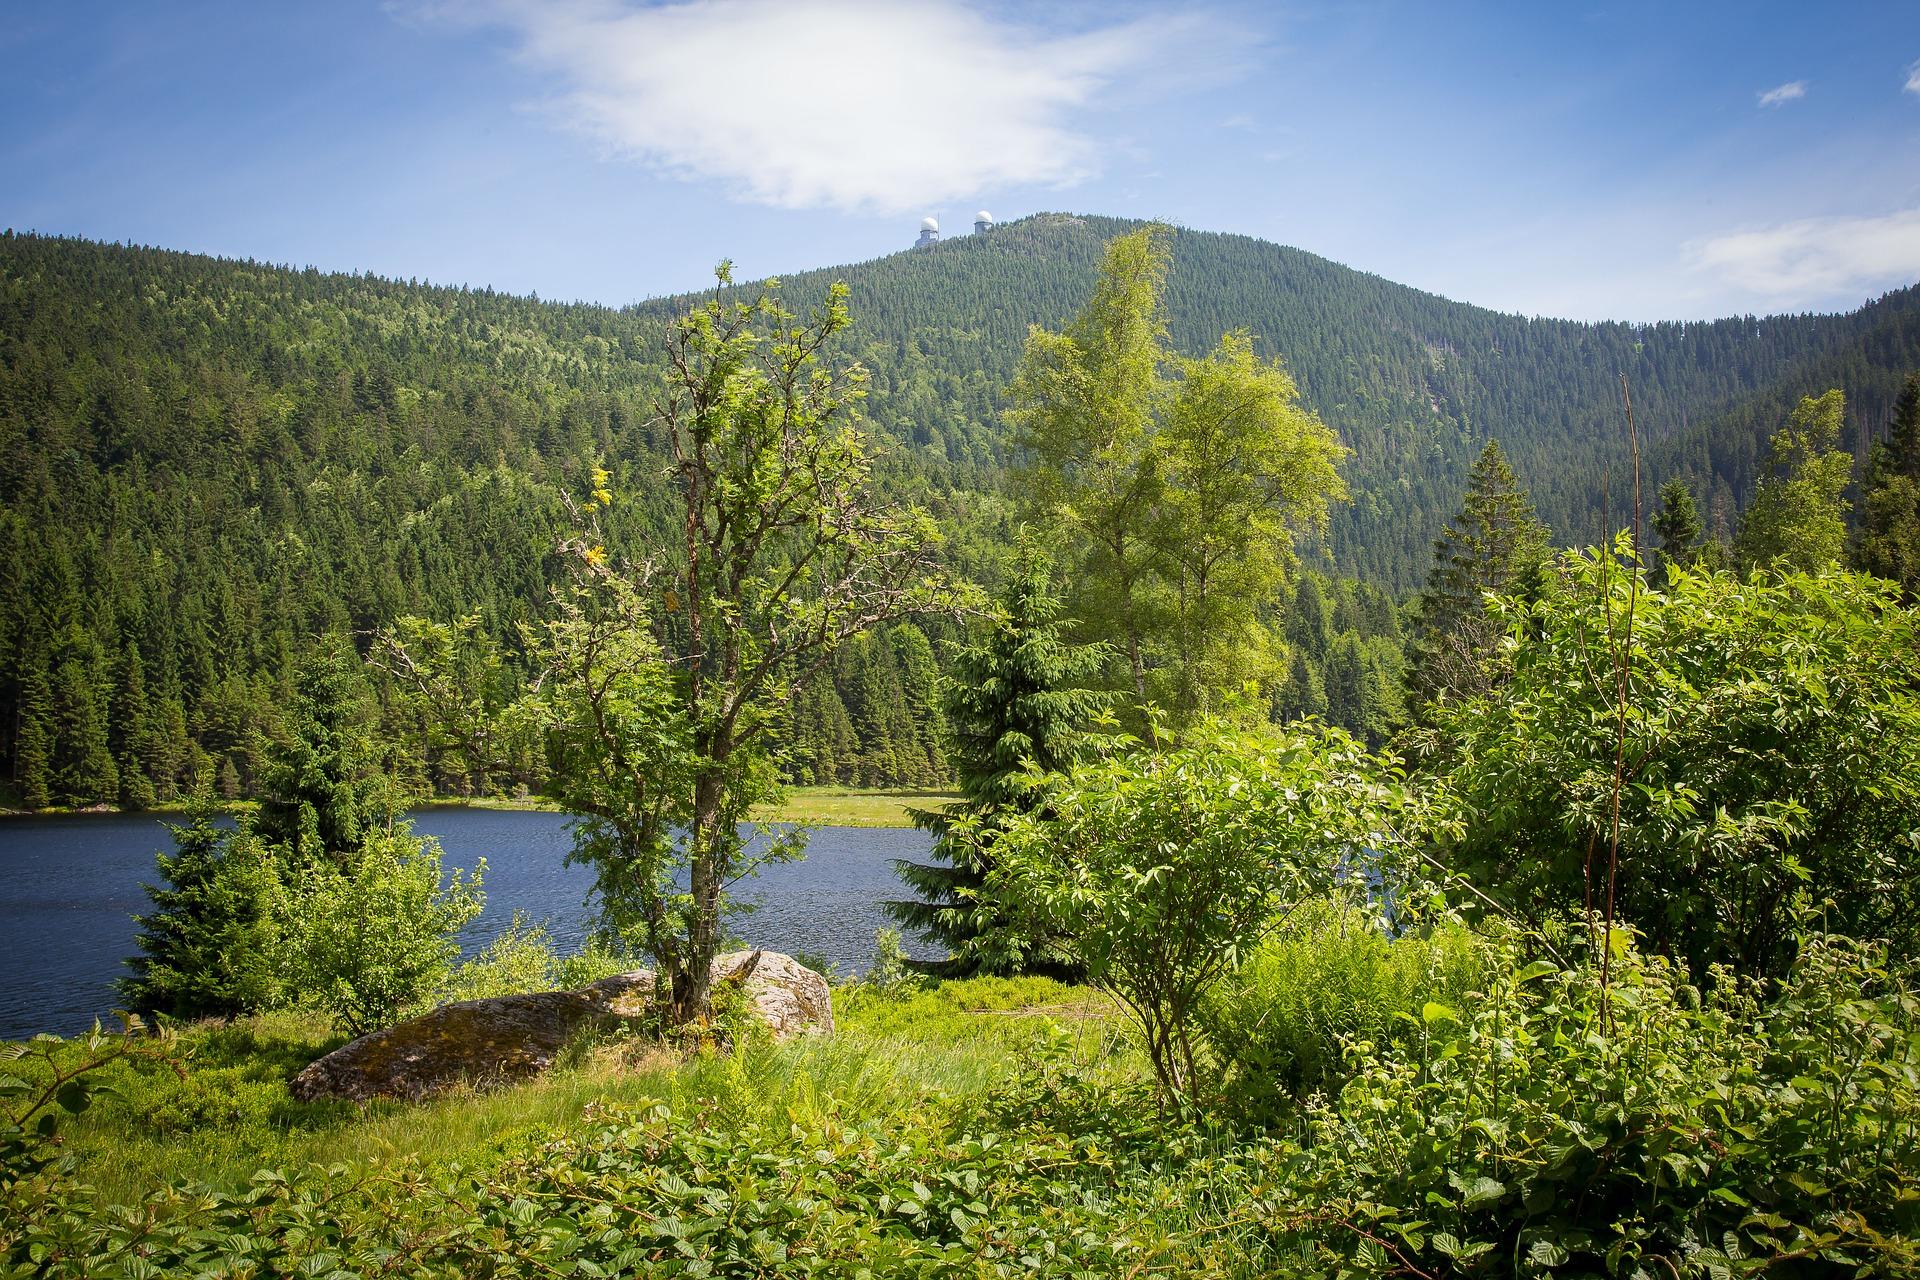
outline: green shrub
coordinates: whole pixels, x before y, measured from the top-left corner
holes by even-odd
[[[518,911],[506,929],[480,953],[453,968],[437,995],[438,1002],[446,1003],[560,989],[562,985],[562,962],[554,952],[551,937],[543,926],[528,924]]]
[[[441,850],[436,840],[415,837],[405,830],[371,836],[343,868],[318,860],[294,875],[286,917],[289,947],[290,988],[295,996],[330,1014],[341,1029],[356,1036],[394,1023],[445,983],[458,954],[457,932],[481,912],[483,859],[468,879],[457,869],[450,879],[443,877]]]
[[[1703,994],[1672,961],[1640,955],[1620,933],[1613,938],[1612,983],[1603,991],[1594,962],[1566,968],[1545,960],[1507,971],[1456,1006],[1423,1007],[1423,1034],[1409,1050],[1363,1042],[1352,1049],[1352,1080],[1337,1098],[1314,1103],[1304,1153],[1275,1153],[1275,1181],[1266,1204],[1284,1248],[1308,1253],[1307,1275],[1734,1276],[1793,1262],[1789,1275],[1920,1275],[1920,1011],[1909,974],[1887,971],[1884,946],[1825,936],[1807,939],[1775,999],[1723,970]]]
[[[900,930],[892,928],[880,928],[875,931],[874,963],[862,979],[865,984],[883,992],[907,991],[918,984],[918,976],[912,969],[903,948]]]
[[[1346,1044],[1360,1039],[1388,1049],[1416,1035],[1418,1014],[1428,1001],[1453,1002],[1484,979],[1488,958],[1484,946],[1466,926],[1450,922],[1390,939],[1373,913],[1346,902],[1327,900],[1301,906],[1212,991],[1200,1009],[1200,1025],[1224,1068],[1223,1088],[1230,1109],[1238,1118],[1271,1124],[1295,1101],[1317,1090],[1336,1088],[1343,1078]]]
[[[1310,726],[1250,732],[1217,721],[1198,726],[1170,747],[1158,741],[1133,755],[1116,753],[1076,767],[1052,788],[1045,810],[1009,816],[997,841],[989,888],[1012,915],[1058,943],[1094,984],[1112,995],[1141,1029],[1163,1101],[1194,1098],[1198,1089],[1198,1005],[1248,948],[1293,906],[1330,891],[1347,857],[1374,838],[1397,795],[1384,766],[1341,731]]]
[[[650,967],[647,957],[601,938],[592,936],[582,950],[561,959],[556,970],[556,985],[558,989],[578,989],[601,979]]]
[[[1893,584],[1842,572],[1737,577],[1674,568],[1666,591],[1650,591],[1625,546],[1615,556],[1569,555],[1561,561],[1568,588],[1535,603],[1505,602],[1513,679],[1485,697],[1436,710],[1442,761],[1432,782],[1451,819],[1440,823],[1442,852],[1455,871],[1534,920],[1608,899],[1658,950],[1683,957],[1696,975],[1721,962],[1744,974],[1779,976],[1792,960],[1794,899],[1804,891],[1830,903],[1830,920],[1840,933],[1888,939],[1894,954],[1920,958],[1920,610],[1902,606]],[[1623,724],[1614,674],[1594,679],[1594,667],[1630,633]],[[1623,762],[1617,878],[1608,894],[1615,768]]]

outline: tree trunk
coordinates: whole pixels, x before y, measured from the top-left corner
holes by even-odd
[[[716,771],[702,774],[695,782],[693,810],[688,838],[692,906],[688,926],[688,944],[680,972],[673,976],[672,1013],[675,1025],[684,1025],[708,1013],[711,967],[719,945],[719,908],[725,868],[721,865],[732,833],[719,831],[723,798],[723,779]]]

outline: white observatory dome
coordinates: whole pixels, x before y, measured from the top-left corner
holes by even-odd
[[[932,232],[937,232],[939,228],[938,220],[931,216],[924,217],[920,225],[923,231]]]
[[[993,218],[989,211],[981,210],[975,214],[975,222],[992,222]]]

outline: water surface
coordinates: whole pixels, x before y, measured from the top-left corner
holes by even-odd
[[[127,973],[123,961],[135,951],[133,915],[150,909],[143,885],[156,879],[154,852],[172,847],[166,824],[149,815],[77,815],[0,818],[0,1039],[20,1038],[42,1031],[73,1035],[115,1008],[113,982]],[[822,828],[814,831],[805,861],[771,867],[735,889],[740,900],[756,908],[730,921],[732,931],[749,945],[818,957],[849,973],[863,970],[871,962],[874,931],[889,924],[879,903],[905,894],[891,866],[893,858],[922,859],[929,848],[929,836],[914,829]],[[449,868],[487,859],[485,911],[460,936],[467,955],[492,941],[518,911],[548,927],[562,953],[578,949],[590,924],[590,871],[562,865],[570,842],[563,814],[432,807],[414,814],[416,832],[440,839]]]

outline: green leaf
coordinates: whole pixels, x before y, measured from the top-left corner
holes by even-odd
[[[1535,1239],[1529,1247],[1527,1256],[1530,1262],[1543,1267],[1557,1267],[1566,1263],[1570,1256],[1567,1250],[1555,1242],[1545,1239]]]
[[[1507,1189],[1504,1183],[1487,1176],[1479,1176],[1465,1191],[1464,1205],[1468,1210],[1498,1201],[1506,1195]]]

